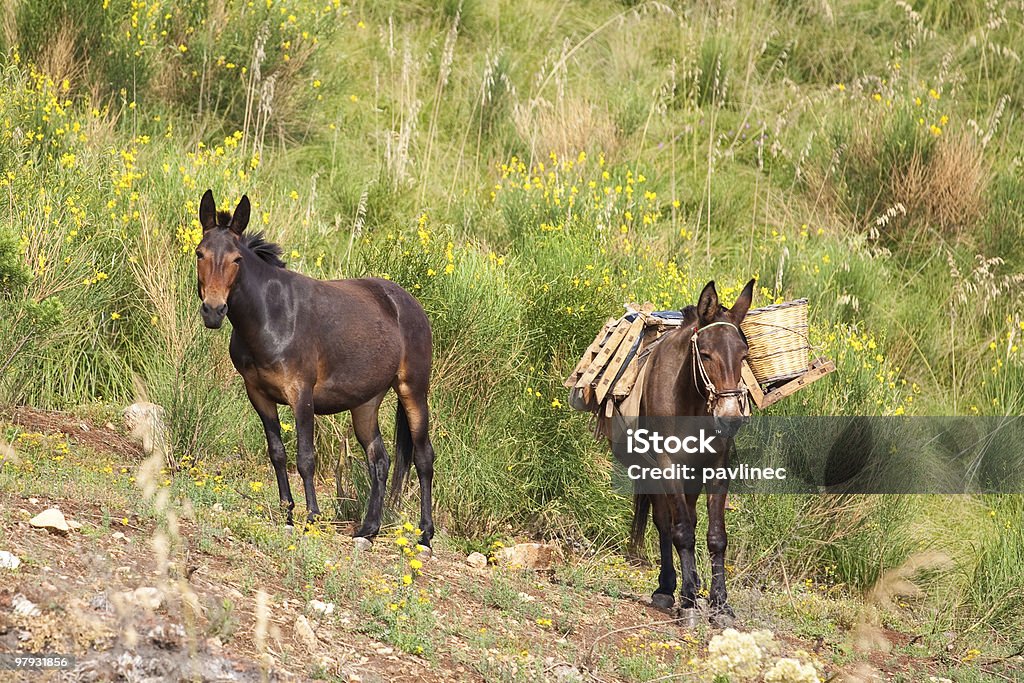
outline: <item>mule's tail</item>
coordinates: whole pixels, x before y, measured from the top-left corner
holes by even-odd
[[[400,498],[413,461],[413,441],[406,411],[399,399],[396,412],[394,469],[389,497],[389,501],[393,504]]]
[[[644,543],[651,505],[651,500],[649,495],[645,494],[634,493],[634,513],[629,546],[628,550],[630,555],[641,559],[645,556],[644,547]]]

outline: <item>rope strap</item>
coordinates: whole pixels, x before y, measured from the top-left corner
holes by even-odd
[[[739,396],[742,400],[748,390],[742,379],[740,388],[720,391],[715,386],[705,368],[698,347],[698,335],[700,331],[718,325],[731,327],[739,333],[739,329],[735,324],[725,321],[716,321],[699,328],[695,328],[691,338],[693,362],[692,367],[694,385],[702,395],[706,398],[709,412],[710,413],[714,403],[719,397]],[[704,385],[706,393],[700,391],[698,380],[698,372],[701,381]]]

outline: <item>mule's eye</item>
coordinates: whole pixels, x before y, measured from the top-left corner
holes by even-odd
[[[198,260],[202,260],[204,258],[204,254],[201,252],[197,250],[195,253]]]
[[[702,360],[706,361],[711,360],[711,354],[709,353],[704,352],[700,352],[700,356]]]
[[[241,264],[241,263],[243,259],[241,255],[239,255],[239,256],[234,259],[233,258],[233,263],[237,264]]]

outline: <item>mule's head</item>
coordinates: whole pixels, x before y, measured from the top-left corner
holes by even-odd
[[[716,418],[716,423],[726,436],[732,436],[749,414],[747,390],[741,375],[743,361],[747,358],[748,350],[747,343],[739,328],[751,305],[755,280],[748,282],[731,308],[727,309],[720,305],[714,281],[709,282],[702,291],[696,308],[697,322],[693,339],[693,372],[697,389],[707,400],[710,413]]]
[[[212,191],[207,189],[200,201],[199,216],[204,235],[196,249],[198,285],[198,296],[202,302],[201,311],[204,324],[211,329],[219,329],[228,310],[228,298],[239,276],[243,257],[241,237],[248,223],[250,215],[250,203],[247,196],[243,196],[233,214],[225,211],[217,211]]]

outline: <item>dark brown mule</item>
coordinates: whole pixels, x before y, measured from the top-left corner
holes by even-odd
[[[421,489],[421,543],[429,546],[433,533],[431,497],[434,453],[429,436],[427,395],[431,368],[432,341],[430,324],[420,304],[396,283],[381,279],[317,280],[285,269],[277,246],[264,241],[261,234],[245,235],[251,203],[244,195],[233,214],[217,211],[211,190],[202,196],[199,212],[204,237],[197,248],[198,291],[204,325],[218,329],[226,315],[231,322],[230,357],[245,383],[248,396],[262,422],[288,524],[292,524],[293,500],[287,476],[285,449],[282,440],[277,405],[288,404],[294,412],[297,438],[297,469],[302,479],[310,520],[320,515],[314,485],[314,415],[351,411],[354,434],[366,453],[371,484],[367,514],[355,535],[372,539],[379,531],[390,462],[379,430],[378,411],[386,392],[393,388],[398,396],[396,427],[396,462],[391,491],[396,498],[414,461]]]
[[[751,304],[754,284],[752,279],[744,288],[731,309],[720,306],[714,282],[709,282],[702,291],[697,306],[684,309],[684,318],[680,327],[664,336],[650,353],[639,411],[641,417],[713,417],[724,441],[711,461],[701,463],[701,467],[725,467],[736,429],[748,413],[746,388],[741,379],[741,365],[747,354],[747,343],[739,328]],[[642,542],[651,508],[659,537],[660,562],[659,585],[652,597],[653,604],[660,609],[672,608],[677,581],[673,560],[673,548],[679,553],[682,578],[680,609],[695,609],[699,582],[695,560],[696,505],[701,486],[698,481],[696,487],[636,495],[632,537],[634,548]],[[727,541],[724,512],[728,482],[708,486],[706,490],[708,518],[707,544],[711,558],[712,572],[708,604],[713,616],[720,624],[735,617],[728,604],[724,570]]]

